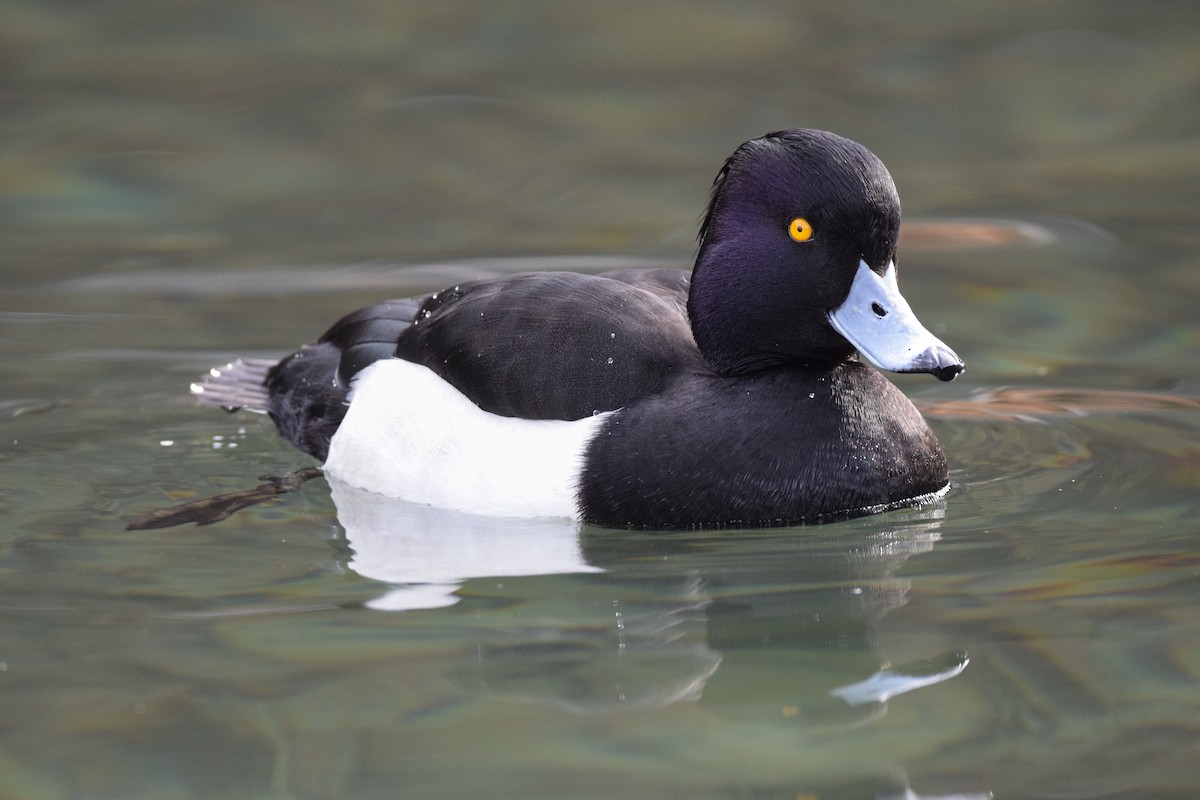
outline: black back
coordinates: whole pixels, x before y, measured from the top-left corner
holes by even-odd
[[[678,372],[703,368],[703,361],[692,339],[685,308],[690,275],[682,270],[622,270],[598,275],[558,272],[524,274],[466,283],[429,296],[387,301],[357,310],[339,320],[318,340],[285,358],[268,373],[269,410],[282,435],[298,447],[320,459],[327,457],[329,441],[344,417],[351,379],[361,370],[378,359],[398,357],[427,366],[488,412],[531,419],[576,419],[621,407],[661,390]]]
[[[702,368],[703,362],[691,337],[685,312],[687,273],[676,270],[642,270],[594,276],[562,272],[520,274],[500,279],[464,284],[431,297],[418,311],[413,325],[398,338],[394,355],[427,366],[488,412],[531,419],[576,419],[620,407],[658,391],[680,370]]]

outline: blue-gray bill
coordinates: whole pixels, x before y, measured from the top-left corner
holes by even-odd
[[[895,265],[889,263],[882,276],[872,270],[865,261],[861,261],[846,299],[829,313],[829,323],[857,349],[862,356],[879,369],[903,373],[929,373],[944,381],[952,380],[965,369],[963,362],[950,348],[922,325],[898,289]]]

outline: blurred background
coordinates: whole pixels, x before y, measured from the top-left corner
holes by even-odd
[[[1191,0],[1018,2],[570,2],[7,0],[0,40],[0,797],[581,797],[1190,796],[1198,779],[1200,630],[1194,618],[1200,485],[1200,422],[1186,400],[1200,394],[1200,6]],[[891,168],[905,212],[900,286],[922,320],[967,360],[968,371],[950,386],[916,375],[895,380],[930,411],[953,466],[955,488],[935,517],[889,514],[819,532],[655,538],[585,529],[561,576],[495,579],[462,566],[441,610],[373,612],[398,570],[376,564],[319,481],[300,494],[205,529],[134,535],[121,530],[134,513],[233,488],[303,464],[262,418],[225,416],[191,406],[186,386],[201,371],[239,355],[278,355],[318,335],[339,315],[372,300],[433,290],[466,279],[529,269],[690,264],[709,186],[725,157],[743,140],[785,127],[823,127],[864,143]],[[1038,404],[1009,419],[961,420],[935,406],[1012,384],[1039,390],[1137,390],[1097,408]],[[827,689],[863,681],[893,662],[945,684],[853,710],[831,706]],[[644,633],[627,638],[619,608],[640,608]],[[404,530],[470,529],[465,521],[440,518]]]
[[[980,217],[1038,223],[1060,249],[920,258],[920,238],[902,252],[906,281],[925,281],[908,291],[918,312],[936,307],[940,324],[1010,313],[1002,335],[959,324],[957,348],[970,353],[972,370],[1063,366],[1073,355],[1110,357],[1120,331],[1142,338],[1163,327],[1147,313],[1194,290],[1197,70],[1192,4],[932,2],[915,7],[883,3],[616,3],[601,11],[572,3],[299,3],[9,2],[0,41],[0,97],[4,110],[0,187],[3,280],[9,289],[57,288],[45,299],[9,294],[9,310],[62,304],[62,280],[89,297],[117,294],[120,309],[169,295],[271,296],[300,291],[410,291],[415,272],[379,276],[379,266],[500,257],[555,256],[656,257],[687,266],[709,183],[726,155],[743,140],[783,127],[821,127],[857,139],[878,153],[896,177],[907,219]],[[307,307],[299,331],[286,324],[222,304],[237,320],[189,319],[177,309],[153,322],[155,337],[201,346],[288,346],[313,335]],[[328,298],[321,322],[359,301]],[[1037,350],[1057,363],[1031,364]],[[419,282],[438,289],[438,274]]]

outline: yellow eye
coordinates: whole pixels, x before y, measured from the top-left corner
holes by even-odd
[[[813,235],[813,228],[809,221],[802,217],[797,217],[792,219],[788,227],[788,231],[792,239],[798,242],[802,242],[810,240]]]

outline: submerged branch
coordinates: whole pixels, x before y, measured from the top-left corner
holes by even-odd
[[[316,467],[305,467],[284,476],[262,475],[258,480],[265,481],[253,489],[230,492],[195,500],[172,507],[155,511],[139,517],[128,524],[125,530],[143,530],[173,527],[189,523],[205,525],[223,520],[238,510],[264,501],[277,495],[297,491],[306,481],[323,475],[322,470]]]

